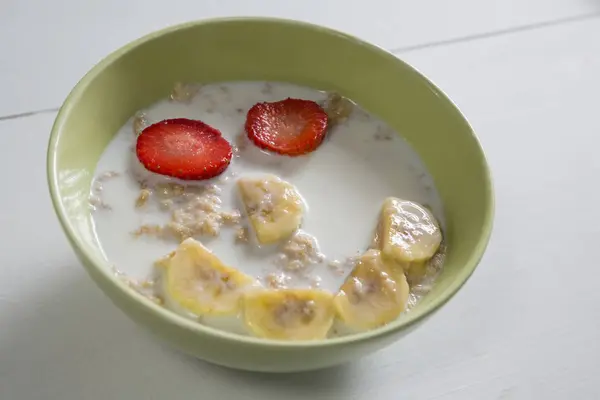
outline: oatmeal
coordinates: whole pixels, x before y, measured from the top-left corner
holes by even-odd
[[[104,189],[104,184],[108,181],[119,176],[119,173],[115,171],[107,171],[98,175],[92,183],[91,192],[89,200],[89,204],[93,211],[102,210],[111,210],[112,208],[104,199],[102,193]]]
[[[156,282],[151,279],[136,280],[132,278],[123,272],[113,267],[113,273],[123,281],[127,285],[133,290],[139,294],[147,298],[156,304],[163,305],[164,301],[163,298],[155,293],[155,286]]]
[[[149,123],[144,112],[139,112],[134,115],[133,120],[133,132],[136,137],[149,125]]]
[[[329,120],[330,124],[334,125],[345,122],[351,114],[354,108],[354,104],[349,100],[337,93],[331,93],[323,103],[323,107],[327,113]]]
[[[348,272],[352,270],[356,264],[357,260],[357,256],[351,256],[341,260],[334,260],[328,261],[327,265],[331,271],[335,274],[339,276],[344,276],[348,274]]]
[[[281,251],[277,256],[275,264],[283,271],[298,279],[312,280],[314,287],[316,282],[320,283],[320,279],[316,280],[318,277],[313,275],[313,270],[316,265],[321,263],[325,260],[325,256],[321,253],[316,239],[307,233],[302,231],[298,231],[282,246]]]
[[[179,82],[175,84],[175,85],[170,95],[170,100],[177,102],[190,103],[194,97],[199,91],[200,88],[199,85],[193,84],[186,84]]]
[[[147,201],[151,194],[151,190],[144,188],[146,189],[141,189],[141,190],[136,200],[135,206],[137,207],[141,207],[145,205]]]
[[[201,85],[177,84],[168,98],[136,113],[112,140],[99,161],[90,192],[94,230],[105,257],[119,269],[115,272],[132,290],[194,321],[241,334],[288,340],[311,340],[348,332],[346,328],[371,329],[382,321],[388,322],[416,304],[431,288],[443,265],[444,247],[435,236],[408,254],[400,247],[413,244],[410,240],[400,243],[397,238],[408,238],[407,234],[426,233],[427,220],[410,228],[409,221],[417,212],[436,218],[443,232],[442,206],[432,180],[415,152],[393,129],[345,97],[278,82],[237,82]],[[171,160],[157,162],[159,172],[151,172],[138,156],[136,144],[159,121],[187,118],[200,121],[217,130],[231,151],[227,160],[213,159],[206,166],[215,170],[210,178],[198,180],[158,173],[172,167]],[[249,110],[259,102],[281,102],[289,97],[321,104],[332,129],[316,148],[303,148],[307,155],[286,156],[257,145],[264,137],[249,139],[245,126]],[[386,289],[386,275],[406,297],[385,296],[377,299],[393,304],[393,313],[370,313],[379,316],[369,323],[356,322],[356,315],[369,314],[368,300],[379,282]],[[390,195],[399,201],[412,201],[416,206],[399,214],[381,210]],[[373,261],[373,252],[385,253],[403,265],[400,270],[388,266],[387,261]],[[337,308],[346,314],[345,326],[333,325]],[[337,297],[342,287],[348,288],[347,304]],[[190,163],[169,171],[182,174]],[[362,284],[346,283],[353,275]],[[175,150],[194,145],[193,140]]]
[[[291,280],[290,276],[282,272],[269,272],[264,277],[264,282],[266,287],[273,289],[278,289],[287,288]]]
[[[236,229],[235,238],[236,242],[239,243],[247,243],[249,239],[249,235],[248,228],[244,226],[241,226]]]
[[[143,207],[154,194],[161,209],[170,211],[170,221],[163,225],[143,225],[134,231],[134,235],[172,235],[180,241],[196,236],[215,237],[219,235],[222,227],[237,225],[241,219],[241,214],[239,210],[223,210],[221,206],[221,200],[219,196],[221,189],[216,185],[212,184],[201,186],[186,186],[182,184],[171,183],[165,184],[158,184],[152,187],[143,181],[140,186],[144,187],[140,192],[136,201],[136,207]]]

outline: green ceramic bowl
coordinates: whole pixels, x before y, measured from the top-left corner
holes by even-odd
[[[91,277],[110,299],[132,319],[184,352],[213,363],[246,370],[285,372],[317,369],[350,361],[388,345],[416,326],[452,297],[471,275],[483,254],[491,232],[493,216],[493,198],[490,174],[482,149],[469,124],[449,99],[423,76],[388,52],[351,36],[318,26],[293,21],[263,18],[236,18],[192,22],[153,33],[121,48],[97,64],[74,88],[64,103],[53,126],[48,149],[48,179],[52,201],[61,224],[74,250]],[[445,207],[448,252],[445,267],[434,288],[418,306],[395,322],[379,329],[358,335],[315,342],[281,342],[241,336],[213,329],[193,322],[164,309],[132,291],[112,274],[110,266],[102,257],[92,231],[88,194],[96,163],[112,137],[131,115],[168,94],[175,81],[194,82],[229,81],[233,80],[261,80],[286,81],[326,90],[335,90],[354,100],[401,132],[421,156],[434,178]]]

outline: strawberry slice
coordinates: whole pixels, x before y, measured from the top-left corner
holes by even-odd
[[[181,118],[167,119],[151,125],[144,129],[137,139],[136,152],[138,158],[145,168],[152,172],[185,180],[202,180],[212,178],[224,172],[232,159],[232,147],[222,136],[220,131],[200,121]]]
[[[326,113],[316,102],[307,100],[288,98],[283,101],[258,103],[253,106],[248,112],[245,127],[246,132],[250,140],[254,142],[258,147],[288,156],[299,156],[316,150],[321,143],[326,133],[328,118]]]

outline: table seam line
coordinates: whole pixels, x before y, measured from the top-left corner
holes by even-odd
[[[12,114],[7,115],[3,116],[0,116],[0,122],[16,119],[24,118],[41,114],[56,112],[61,108],[59,107],[52,107],[54,108],[49,108],[36,110],[27,112]]]
[[[403,46],[391,49],[390,52],[396,55],[416,51],[468,42],[498,37],[525,32],[538,30],[591,20],[600,17],[600,12],[590,13],[548,21],[525,25],[515,27],[459,37],[450,39],[435,41],[409,46]]]
[[[388,49],[389,52],[396,55],[417,51],[463,43],[493,38],[513,34],[543,29],[600,18],[600,12],[585,14],[526,25],[477,34],[470,35],[444,40],[435,41],[409,46],[404,46]],[[59,111],[60,106],[6,115],[0,115],[0,123],[4,121],[15,120]]]

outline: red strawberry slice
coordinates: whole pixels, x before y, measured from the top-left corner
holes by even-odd
[[[247,135],[258,147],[288,156],[298,156],[314,151],[319,147],[326,133],[328,118],[326,113],[316,102],[307,100],[289,98],[276,102],[267,102],[255,104],[248,112],[245,127]]]
[[[144,129],[137,139],[136,152],[138,158],[145,168],[152,172],[185,180],[204,180],[220,175],[228,166],[232,157],[232,147],[222,136],[220,131],[200,121],[181,118],[163,120]]]

